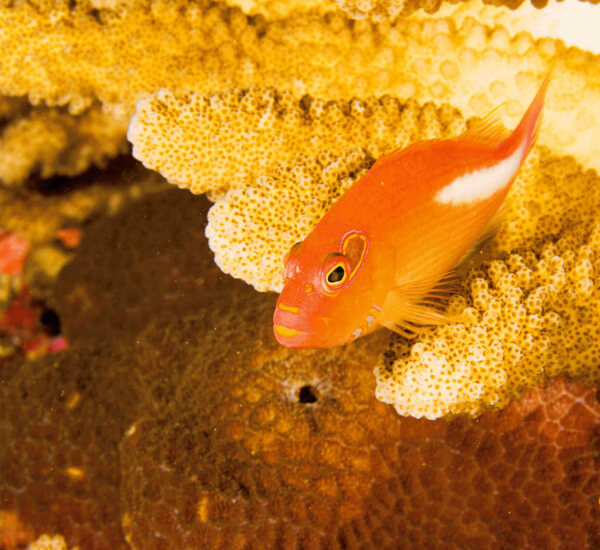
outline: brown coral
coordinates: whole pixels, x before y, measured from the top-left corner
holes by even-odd
[[[195,208],[206,201],[178,190],[149,197],[114,219],[114,231],[101,222],[82,243],[65,288],[85,288],[95,308],[70,307],[80,314],[62,313],[75,345],[59,355],[29,363],[5,365],[0,372],[0,436],[10,444],[0,447],[0,502],[38,532],[61,533],[71,548],[126,548],[120,524],[134,548],[185,547],[232,548],[245,542],[258,548],[362,546],[374,548],[405,546],[434,548],[558,546],[572,549],[597,545],[600,520],[597,503],[600,408],[593,389],[559,380],[546,390],[535,390],[500,413],[487,413],[477,420],[462,418],[449,423],[401,418],[374,397],[374,381],[370,368],[382,343],[379,334],[339,350],[295,352],[278,346],[271,335],[272,299],[232,280],[215,283],[219,271],[211,264],[200,226],[192,231]],[[185,260],[195,245],[206,257],[195,263]],[[167,224],[166,205],[182,212]],[[98,252],[105,261],[105,276],[98,268]],[[144,293],[119,292],[136,284]],[[165,280],[165,261],[174,280]]]
[[[0,446],[0,508],[18,513],[18,517],[38,533],[63,533],[69,545],[92,550],[127,548],[121,533],[118,505],[119,495],[118,442],[131,424],[139,417],[159,408],[171,399],[185,362],[167,372],[163,372],[164,362],[151,347],[139,348],[134,336],[156,315],[164,319],[196,312],[211,299],[217,302],[250,291],[248,286],[224,277],[212,261],[203,232],[207,200],[174,190],[148,197],[131,206],[116,217],[94,225],[81,243],[77,259],[60,277],[68,282],[59,292],[63,325],[75,346],[64,353],[34,361],[3,365],[0,374],[0,439],[7,444]],[[173,224],[168,206],[178,210],[180,224]],[[137,357],[144,358],[139,368],[132,366]],[[139,219],[145,219],[149,225],[139,225]],[[156,359],[151,369],[147,361]],[[177,351],[160,350],[168,355]]]
[[[476,421],[464,418],[450,422],[403,419],[374,399],[371,373],[363,366],[370,363],[377,342],[366,339],[340,350],[298,352],[277,347],[270,335],[271,299],[234,313],[212,312],[212,319],[180,321],[176,326],[159,325],[149,333],[162,349],[170,349],[181,339],[204,333],[202,326],[218,324],[218,334],[185,355],[190,368],[178,391],[178,398],[163,415],[136,423],[121,444],[124,490],[124,529],[133,548],[265,548],[495,548],[558,547],[575,550],[599,544],[600,517],[597,501],[600,487],[596,458],[600,449],[600,409],[594,389],[557,379],[548,389],[535,390],[500,413],[488,413]],[[253,325],[252,335],[241,328]]]
[[[212,255],[207,248],[204,232],[208,202],[204,197],[192,197],[188,193],[170,190],[142,199],[117,215],[100,221],[86,232],[74,260],[62,271],[54,288],[52,303],[63,321],[63,332],[70,342],[101,345],[116,338],[128,340],[138,333],[157,312],[164,318],[190,314],[204,307],[209,300],[225,294],[233,300],[246,285],[225,276],[214,263]],[[173,212],[177,212],[178,223],[173,224]],[[115,304],[121,305],[115,312]],[[102,262],[98,261],[100,251]]]

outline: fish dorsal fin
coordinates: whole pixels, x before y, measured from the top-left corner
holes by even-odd
[[[461,321],[460,316],[452,315],[446,312],[449,298],[458,291],[462,276],[460,272],[452,270],[438,280],[422,280],[396,286],[389,291],[378,317],[379,324],[408,338],[414,337],[431,325],[437,325]]]
[[[508,137],[511,133],[502,123],[499,116],[504,107],[504,102],[494,109],[481,120],[476,122],[459,137],[464,138],[477,142],[487,144],[491,146],[496,146]]]

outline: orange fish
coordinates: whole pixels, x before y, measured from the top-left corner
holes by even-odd
[[[444,323],[451,320],[442,307],[451,293],[445,285],[453,269],[483,235],[502,204],[537,135],[548,78],[546,77],[533,101],[515,130],[509,134],[492,115],[456,138],[425,140],[384,156],[332,206],[306,238],[292,247],[286,260],[283,288],[274,313],[274,334],[281,344],[291,348],[330,347],[348,343],[382,326],[408,336],[427,325]]]

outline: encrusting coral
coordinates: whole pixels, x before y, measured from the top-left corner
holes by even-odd
[[[65,334],[74,345],[65,352],[34,361],[5,363],[0,370],[0,437],[6,444],[0,446],[0,510],[16,511],[24,524],[35,529],[33,535],[45,532],[64,534],[69,546],[88,550],[128,548],[121,534],[119,507],[119,465],[118,444],[127,428],[139,418],[159,409],[173,397],[173,389],[187,365],[184,361],[164,372],[164,360],[174,351],[161,348],[159,357],[151,346],[140,348],[136,337],[152,318],[175,319],[220,303],[254,294],[248,285],[223,275],[213,261],[203,233],[207,204],[206,199],[172,189],[143,198],[112,217],[97,221],[86,232],[72,264],[60,274],[54,294]],[[179,212],[177,224],[172,224],[174,210]],[[139,368],[132,364],[140,358]]]
[[[191,197],[186,193],[168,190],[143,199],[116,215],[97,222],[84,236],[73,261],[63,269],[53,289],[52,304],[63,321],[63,333],[74,344],[100,345],[117,337],[129,338],[141,330],[158,309],[162,317],[187,315],[204,307],[207,300],[222,294],[234,300],[247,285],[223,274],[215,264],[211,253],[207,251],[207,245],[204,231],[209,203],[204,197]],[[127,304],[115,314],[115,303]],[[173,225],[173,212],[177,212],[178,223]],[[102,250],[102,263],[98,263],[98,250]]]
[[[233,548],[363,548],[368,549],[427,548],[431,549],[552,547],[555,542],[564,549],[593,548],[599,541],[600,516],[597,500],[600,480],[594,459],[600,444],[597,431],[600,415],[595,389],[557,379],[549,388],[534,390],[499,413],[486,413],[477,421],[465,418],[432,422],[401,417],[374,399],[372,374],[363,366],[372,362],[379,344],[368,338],[341,349],[299,352],[278,347],[269,334],[273,300],[255,296],[251,309],[213,310],[205,318],[181,320],[175,326],[161,323],[148,332],[161,349],[173,349],[178,341],[202,334],[208,340],[187,348],[188,373],[177,390],[177,398],[156,418],[138,421],[121,442],[124,508],[123,528],[133,548]],[[218,327],[216,334],[202,329],[204,325]],[[239,327],[254,326],[251,335]]]

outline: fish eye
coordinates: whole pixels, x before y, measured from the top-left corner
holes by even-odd
[[[328,273],[326,278],[327,283],[331,286],[337,286],[341,284],[345,280],[346,276],[346,270],[342,264],[338,264],[332,268]]]

